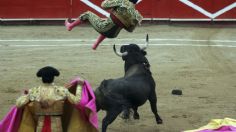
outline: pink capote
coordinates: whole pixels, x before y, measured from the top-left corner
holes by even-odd
[[[13,106],[8,113],[4,118],[1,122],[0,120],[0,132],[17,132],[17,130],[18,130],[21,119],[22,113],[23,110],[21,109],[19,109],[15,106]]]
[[[77,109],[81,111],[83,116],[87,118],[92,125],[97,129],[98,129],[98,119],[96,109],[96,102],[94,93],[89,83],[85,79],[84,84],[82,90],[82,97],[81,102],[75,105],[76,109]],[[21,119],[23,110],[21,109],[19,109],[15,106],[13,106],[5,117],[1,122],[0,120],[0,132],[17,132]],[[76,79],[72,80],[71,83],[73,85],[77,85],[78,80],[79,81],[77,77]],[[88,115],[86,115],[85,110],[88,110],[92,112]]]
[[[206,125],[194,130],[189,130],[183,132],[236,132],[236,120],[231,118],[227,118],[227,117],[223,119],[213,119]]]
[[[82,116],[86,117],[93,126],[97,129],[98,129],[98,120],[96,108],[96,99],[92,88],[88,82],[88,81],[85,80],[83,85],[82,92],[82,98],[80,102],[80,103],[75,105],[76,108],[81,110],[82,114]],[[79,80],[79,78],[75,78],[75,79],[71,81],[72,86],[73,85],[77,85],[77,83]],[[92,111],[91,112],[89,115],[86,115],[86,110]]]
[[[236,132],[236,127],[232,126],[223,126],[215,130],[201,130],[198,132]]]

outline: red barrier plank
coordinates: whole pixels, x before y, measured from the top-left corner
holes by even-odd
[[[144,18],[152,18],[153,17],[152,14],[152,3],[153,5],[152,0],[143,0],[138,4],[136,5],[136,9],[139,10],[139,11],[142,15]]]
[[[222,14],[215,18],[216,20],[219,19],[236,19],[236,8],[233,9]]]
[[[69,16],[72,18],[77,18],[79,15],[87,10],[86,7],[85,3],[84,5],[80,0],[72,0],[72,8],[71,6],[72,14]]]
[[[170,7],[172,1],[168,0],[152,0],[151,6],[152,8],[152,17],[155,18],[170,18],[171,9],[171,5]]]
[[[105,17],[90,7],[85,4],[79,0],[73,0],[72,9],[72,13],[71,17],[73,18],[77,18],[79,16],[83,13],[87,11],[90,11],[96,14],[101,17],[105,18]],[[100,7],[102,0],[90,0],[91,2]]]
[[[234,3],[236,2],[236,0],[213,0],[213,4],[212,8],[214,11],[214,13],[222,9],[227,7],[228,6],[229,6]]]
[[[210,18],[206,16],[198,11],[187,5],[183,3],[178,0],[172,0],[172,2],[170,4],[171,7],[169,8],[171,9],[170,18],[174,18],[179,19],[183,18],[184,19],[205,19]]]
[[[0,3],[0,18],[25,18],[30,17],[30,9],[32,2],[29,0],[16,0],[12,1],[8,0],[1,0]]]
[[[70,9],[70,0],[39,0],[41,1],[36,1],[32,4],[31,13],[31,17],[36,18],[64,18],[71,14]]]
[[[198,6],[211,13],[214,13],[215,12],[212,7],[213,7],[214,1],[215,0],[203,0],[205,1],[201,0],[188,0],[190,1]]]
[[[230,8],[231,6],[236,4],[236,0],[229,0],[225,1],[219,0],[214,0],[214,3],[212,9],[213,7],[213,11],[214,9],[216,14],[216,12],[220,12],[223,13],[215,18],[217,19],[236,19],[236,9],[235,5],[234,8]],[[223,10],[227,9],[227,11],[225,11]]]

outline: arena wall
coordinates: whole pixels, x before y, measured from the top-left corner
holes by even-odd
[[[145,19],[152,20],[160,20],[183,21],[232,21],[236,20],[236,0],[143,0],[137,5],[137,9],[141,12]],[[32,0],[0,0],[0,19],[4,20],[25,19],[48,20],[53,19],[57,20],[68,18],[68,17],[72,18],[76,18],[82,13],[87,10],[91,10],[98,14],[100,14],[91,8],[86,5],[79,0],[40,0],[36,1]],[[102,1],[102,0],[89,0],[98,6]]]

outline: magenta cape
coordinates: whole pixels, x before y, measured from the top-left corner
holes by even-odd
[[[232,126],[223,126],[219,128],[214,130],[202,130],[198,132],[236,132],[236,127]]]
[[[91,87],[87,80],[85,82],[82,89],[82,98],[80,102],[81,103],[76,104],[75,107],[77,110],[81,110],[80,111],[85,118],[88,119],[89,123],[95,128],[98,130],[98,119],[96,109],[95,96]],[[17,132],[21,121],[23,110],[24,109],[19,109],[15,106],[13,106],[7,114],[1,122],[0,120],[0,132]],[[77,79],[73,80],[73,85],[75,85],[77,86]],[[89,115],[86,114],[85,111],[88,110],[90,111]],[[76,83],[74,83],[75,81]]]
[[[83,114],[83,116],[85,116],[88,120],[89,118],[89,122],[97,129],[98,129],[98,120],[96,108],[96,100],[93,90],[88,82],[88,81],[85,80],[84,83],[82,90],[82,98],[79,104],[75,105],[77,109],[80,109]],[[89,115],[87,115],[85,111],[86,109],[90,111],[91,111]],[[76,81],[76,79],[73,81],[72,82]],[[75,84],[74,82],[73,84]],[[77,83],[76,84],[77,86]]]
[[[21,109],[17,109],[17,107],[15,106],[13,106],[8,113],[4,118],[1,122],[0,120],[0,132],[17,132],[21,119],[22,111]]]
[[[213,119],[206,125],[197,129],[193,130],[183,131],[186,132],[236,132],[236,120],[231,118],[226,118],[222,119]]]

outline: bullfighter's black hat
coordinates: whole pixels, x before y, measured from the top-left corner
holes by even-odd
[[[47,67],[44,67],[40,69],[39,70],[36,75],[38,76],[36,77],[42,77],[43,84],[44,83],[52,83],[54,80],[54,76],[59,76],[60,74],[60,73],[56,68],[49,66],[45,66]]]

